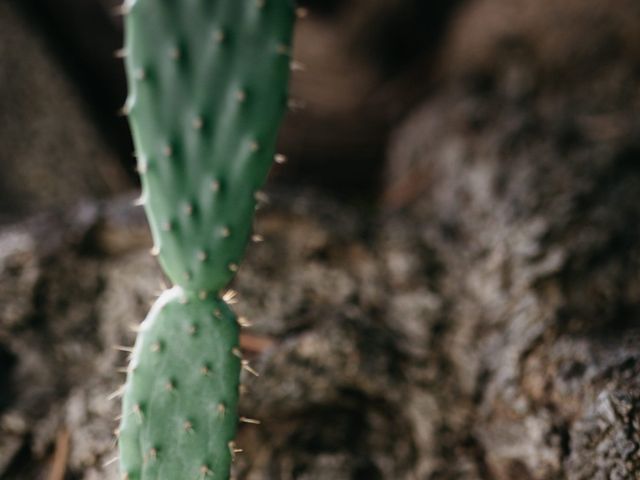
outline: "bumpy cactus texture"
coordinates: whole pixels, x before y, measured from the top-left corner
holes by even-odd
[[[273,159],[277,129],[287,101],[286,89],[289,69],[289,48],[294,12],[290,0],[138,0],[132,3],[126,22],[127,34],[126,46],[130,96],[127,105],[137,152],[147,213],[161,264],[172,282],[190,289],[219,290],[230,280],[250,234],[256,191],[262,186]]]
[[[258,189],[262,186],[273,160],[277,131],[286,106],[294,7],[291,0],[136,0],[127,2],[125,55],[130,90],[126,106],[133,134],[143,191],[142,198],[152,231],[154,249],[167,276],[177,286],[161,295],[144,322],[135,346],[124,391],[119,443],[122,475],[129,480],[228,479],[232,452],[231,444],[236,432],[240,364],[237,319],[217,293],[232,279],[250,236]]]
[[[176,287],[161,296],[143,324],[134,350],[130,377],[123,405],[125,414],[121,423],[121,463],[128,478],[170,479],[225,478],[230,466],[231,454],[229,443],[235,434],[237,420],[234,412],[238,397],[239,359],[230,352],[229,345],[238,346],[238,330],[234,315],[222,300],[213,298],[202,301]]]

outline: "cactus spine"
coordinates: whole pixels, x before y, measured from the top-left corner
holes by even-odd
[[[273,158],[278,127],[286,106],[290,44],[295,10],[290,0],[133,0],[126,2],[125,47],[129,92],[126,108],[130,120],[142,183],[142,196],[160,264],[175,286],[161,295],[142,325],[135,345],[124,390],[122,418],[119,431],[120,466],[123,478],[130,480],[218,480],[228,478],[237,423],[238,386],[241,367],[237,318],[218,294],[233,277],[250,236],[257,192],[264,182]]]

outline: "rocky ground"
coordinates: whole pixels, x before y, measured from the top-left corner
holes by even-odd
[[[332,188],[310,187],[295,157],[290,171],[269,187],[270,202],[258,211],[255,229],[265,240],[251,246],[233,287],[239,292],[236,309],[254,323],[242,333],[242,347],[261,377],[246,377],[240,412],[263,423],[241,426],[238,442],[245,450],[233,467],[237,479],[640,480],[640,170],[639,9],[632,0],[614,0],[612,9],[597,1],[468,0],[452,16],[439,47],[392,76],[397,66],[372,62],[365,52],[358,55],[367,68],[359,72],[380,95],[364,96],[348,107],[326,101],[303,113],[303,130],[363,116],[367,105],[399,105],[352,128],[363,133],[341,144],[337,135],[296,131],[293,119],[284,130],[283,146],[307,137],[308,145],[327,144],[341,152],[328,160],[336,168]],[[116,479],[114,431],[119,402],[110,396],[119,386],[126,354],[113,347],[132,344],[135,328],[163,286],[161,273],[149,253],[150,241],[142,210],[132,205],[136,192],[117,158],[91,156],[92,149],[109,152],[86,125],[85,135],[65,160],[77,164],[84,155],[118,173],[104,177],[119,180],[94,184],[84,180],[96,167],[87,162],[79,169],[46,167],[49,158],[39,142],[28,145],[51,189],[16,208],[0,203],[0,471],[2,479]],[[368,40],[352,11],[344,9],[342,37],[330,40],[328,10],[306,27],[309,37],[355,47]],[[302,97],[316,98],[344,80],[335,74],[295,87]],[[26,175],[25,162],[3,162],[3,182]],[[73,129],[83,110],[65,95],[67,129]],[[15,181],[8,199],[28,198],[38,185]],[[394,8],[380,10],[372,1],[366,19],[394,18]],[[317,62],[334,73],[344,66],[344,58]],[[33,100],[24,115],[36,119],[44,109]],[[368,137],[377,137],[377,147],[355,156]],[[383,157],[385,174],[376,182],[372,171]],[[364,183],[368,197],[344,188]],[[20,152],[24,142],[7,142],[0,132],[0,141]],[[0,31],[23,41],[18,29]],[[350,168],[338,168],[354,155]]]

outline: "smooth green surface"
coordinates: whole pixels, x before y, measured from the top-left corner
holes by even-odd
[[[131,5],[126,21],[126,52],[130,94],[127,103],[143,186],[143,198],[161,264],[174,283],[191,289],[217,291],[229,282],[242,256],[251,232],[256,192],[263,184],[273,160],[277,132],[286,104],[294,10],[291,0],[135,0]]]
[[[241,365],[238,356],[238,328],[235,316],[223,301],[213,298],[202,300],[195,295],[188,295],[178,286],[162,294],[143,323],[133,353],[123,401],[123,416],[120,428],[120,457],[122,473],[130,480],[149,479],[168,480],[227,479],[232,457],[228,444],[235,437],[237,421],[238,382]]]
[[[257,191],[263,184],[273,160],[278,127],[285,110],[294,12],[292,0],[129,0],[127,4],[125,53],[129,92],[126,108],[132,129],[143,190],[143,200],[161,265],[176,287],[160,296],[145,322],[137,340],[125,388],[119,445],[122,475],[129,480],[223,480],[229,477],[231,455],[229,444],[236,432],[239,371],[238,328],[233,314],[217,294],[232,279],[251,233]]]

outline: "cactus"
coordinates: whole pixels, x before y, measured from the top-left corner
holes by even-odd
[[[142,184],[142,197],[160,264],[175,286],[161,295],[142,324],[133,352],[124,389],[122,418],[119,430],[120,465],[123,477],[129,480],[228,479],[237,424],[238,389],[241,366],[238,326],[235,316],[219,293],[235,274],[251,233],[257,192],[264,182],[273,159],[278,126],[285,109],[289,67],[289,52],[294,15],[292,0],[134,0],[126,3],[126,40],[124,49],[130,94],[125,106],[132,130]]]

